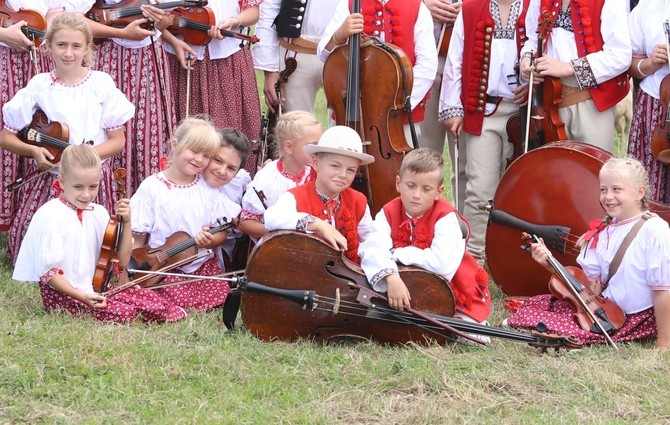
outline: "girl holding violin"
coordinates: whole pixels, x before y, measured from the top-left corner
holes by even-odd
[[[58,180],[60,193],[37,210],[21,246],[12,278],[19,281],[38,282],[45,310],[67,312],[75,316],[90,315],[97,320],[121,323],[131,322],[138,316],[145,322],[172,322],[185,318],[185,312],[153,291],[142,288],[131,288],[110,298],[94,292],[92,281],[104,234],[110,215],[104,207],[93,202],[99,191],[101,175],[101,161],[96,149],[88,144],[70,145],[63,151]],[[122,269],[130,258],[132,234],[127,226],[121,236],[117,258]],[[122,199],[116,202],[116,214],[126,222],[130,220],[129,199]]]
[[[225,219],[229,222],[239,214],[240,206],[229,200],[205,181],[202,173],[221,147],[220,135],[211,122],[198,118],[187,118],[179,125],[169,143],[171,149],[169,164],[166,169],[145,179],[131,199],[134,249],[147,247],[163,252],[176,247],[186,240],[191,240],[197,246],[195,257],[178,266],[182,273],[205,277],[202,281],[158,289],[161,294],[181,307],[206,310],[222,305],[231,289],[227,283],[205,278],[222,273],[218,264],[211,250],[225,243],[227,231],[214,232],[212,228],[218,225],[217,220]],[[168,283],[180,279],[172,276],[164,280]]]
[[[656,347],[662,350],[670,350],[670,229],[666,221],[655,215],[647,215],[648,176],[641,162],[631,158],[611,158],[602,167],[599,174],[600,184],[600,203],[606,214],[604,220],[596,220],[591,230],[580,238],[581,252],[577,260],[586,276],[591,292],[615,303],[626,313],[625,323],[610,337],[615,341],[627,341],[656,338]],[[604,343],[604,335],[585,330],[578,325],[568,301],[558,300],[551,295],[539,295],[526,300],[514,315],[507,319],[507,324],[516,327],[534,328],[539,323],[544,323],[550,332],[577,337],[585,343]],[[553,272],[548,261],[548,251],[541,243],[533,243],[531,251],[534,259]],[[611,266],[619,248],[634,227],[639,225],[624,253],[618,268],[612,273]]]
[[[653,2],[643,2],[632,11],[629,17],[629,28],[633,52],[631,65],[628,72],[632,77],[641,80],[635,104],[628,145],[628,153],[641,161],[649,172],[651,189],[650,198],[665,204],[670,204],[670,165],[659,161],[653,153],[654,132],[656,125],[666,123],[658,141],[662,143],[665,135],[664,149],[670,149],[668,118],[662,114],[667,112],[668,104],[663,105],[661,92],[670,93],[670,78],[665,78],[670,74],[668,45],[670,41],[670,32],[666,32],[666,26],[670,20],[670,1],[661,0]]]
[[[114,157],[114,168],[123,168],[127,170],[125,185],[132,194],[144,179],[159,170],[159,159],[167,155],[167,148],[163,142],[169,138],[177,122],[173,109],[174,99],[170,83],[170,72],[163,46],[160,30],[168,25],[167,12],[147,4],[139,6],[143,14],[124,27],[119,28],[101,23],[90,21],[96,40],[100,42],[96,49],[95,62],[95,69],[108,73],[113,79],[115,83],[135,106],[137,111],[135,117],[124,124],[125,132],[133,143]],[[129,3],[134,6],[139,2],[129,0],[101,0],[108,7],[122,7]],[[151,29],[146,27],[151,24]]]
[[[419,123],[424,120],[426,101],[437,71],[437,51],[435,45],[433,30],[433,23],[430,13],[421,0],[361,0],[361,13],[351,13],[349,0],[340,0],[333,17],[326,29],[317,47],[317,53],[324,62],[336,47],[347,43],[350,36],[361,33],[378,37],[383,41],[400,47],[410,59],[413,72],[413,83],[411,93],[411,104],[413,123]],[[405,116],[405,138],[411,146],[412,140]],[[419,128],[417,125],[416,130],[420,140]]]
[[[34,162],[23,170],[27,174],[38,170],[46,171],[21,186],[18,193],[19,204],[8,237],[7,255],[13,263],[32,216],[38,207],[51,198],[51,185],[56,176],[57,156],[38,143],[30,144],[19,139],[18,132],[30,124],[36,109],[43,111],[50,123],[46,130],[67,128],[69,132],[67,143],[74,144],[92,142],[103,161],[98,202],[110,210],[114,207],[114,183],[111,164],[107,159],[121,151],[125,145],[125,136],[123,126],[134,114],[135,108],[116,87],[108,74],[90,69],[87,65],[91,63],[92,33],[84,18],[78,14],[67,12],[55,17],[46,34],[46,47],[53,59],[56,67],[50,72],[38,74],[3,107],[4,130],[0,134],[0,146],[21,156],[34,158]]]
[[[508,119],[519,111],[519,105],[526,101],[527,87],[515,84],[515,67],[518,62],[520,48],[526,40],[523,23],[528,2],[520,0],[471,0],[463,4],[461,12],[455,22],[446,63],[440,98],[440,112],[439,119],[453,137],[458,138],[464,131],[466,148],[465,173],[467,177],[463,213],[472,227],[467,250],[482,263],[485,257],[485,236],[489,213],[479,210],[478,203],[492,199],[508,158],[512,155],[512,146],[508,141],[506,126]]]
[[[250,140],[255,140],[259,136],[261,125],[261,112],[253,61],[250,50],[236,38],[223,36],[220,30],[238,31],[252,26],[259,20],[259,6],[263,0],[219,0],[210,2],[201,15],[210,17],[206,25],[211,27],[207,35],[209,40],[205,45],[193,45],[185,34],[181,41],[168,31],[165,35],[166,45],[172,76],[172,87],[175,94],[175,100],[177,119],[181,120],[193,114],[208,114],[218,128],[229,127],[239,129]],[[256,171],[256,153],[249,155],[244,167],[253,176]],[[195,90],[188,90],[189,71],[191,86],[199,88]]]
[[[529,80],[531,69],[531,56],[536,56],[533,68],[535,82],[543,83],[547,77],[559,78],[562,88],[560,94],[556,93],[553,100],[546,97],[545,101],[558,102],[560,120],[564,123],[568,139],[579,140],[613,152],[615,105],[628,94],[629,86],[626,71],[630,65],[631,47],[623,0],[531,0],[526,17],[526,33],[528,40],[522,49],[521,72],[524,79]],[[550,30],[543,52],[538,52],[538,28],[549,24]]]

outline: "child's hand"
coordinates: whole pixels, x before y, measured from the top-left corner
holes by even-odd
[[[34,147],[33,153],[33,157],[37,165],[40,170],[47,170],[52,168],[56,166],[52,161],[54,160],[54,156],[46,149],[42,147]]]
[[[117,216],[121,218],[124,223],[130,223],[130,199],[124,198],[116,202],[116,206],[115,207]]]
[[[155,26],[160,30],[167,28],[172,22],[172,18],[170,14],[166,11],[147,4],[139,6],[145,18],[153,22]]]
[[[6,35],[4,39],[5,44],[14,50],[21,52],[25,52],[29,50],[32,45],[33,47],[33,42],[28,39],[22,31],[21,28],[27,25],[26,21],[22,20],[6,28]]]
[[[357,34],[362,32],[364,28],[364,19],[362,14],[358,13],[351,13],[345,20],[338,29],[334,33],[335,40],[336,42],[344,44],[348,38],[352,35]]]
[[[197,60],[197,56],[195,50],[185,42],[178,38],[174,37],[170,40],[170,44],[173,48],[175,55],[183,69],[188,70],[189,68],[192,69],[193,64]],[[190,68],[188,59],[190,56]]]
[[[520,106],[522,106],[527,103],[528,97],[528,85],[523,85],[516,87],[514,90],[515,97],[514,99],[514,103]]]
[[[231,30],[240,26],[241,26],[241,22],[239,18],[235,17],[231,17],[221,21],[216,25],[211,27],[208,33],[209,37],[216,39],[221,40],[226,37],[222,35],[220,31],[222,29],[227,30]]]
[[[398,274],[392,274],[385,278],[388,286],[387,293],[387,297],[389,304],[393,309],[401,311],[405,309],[411,309],[410,304],[411,296],[406,286]]]
[[[444,124],[447,131],[455,138],[459,136],[462,130],[464,119],[463,117],[449,117]]]
[[[155,35],[155,32],[142,28],[141,26],[147,23],[149,19],[139,19],[132,22],[125,27],[122,31],[122,38],[130,40],[142,40],[147,37]]]
[[[92,308],[97,309],[101,309],[107,307],[106,297],[96,293],[86,293],[84,302]]]
[[[205,248],[207,249],[214,248],[213,244],[214,240],[214,236],[209,232],[209,227],[203,227],[203,230],[197,234],[194,239],[198,248]]]
[[[347,241],[345,237],[334,227],[329,223],[323,220],[318,219],[309,225],[308,224],[308,229],[319,233],[319,236],[327,243],[333,247],[338,250],[347,250]]]

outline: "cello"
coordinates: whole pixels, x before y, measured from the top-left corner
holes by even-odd
[[[242,291],[241,306],[242,321],[249,331],[262,340],[294,341],[302,338],[322,342],[358,340],[373,340],[379,343],[395,345],[413,342],[424,346],[433,342],[443,344],[453,340],[453,334],[438,325],[436,321],[457,331],[509,339],[544,348],[577,348],[581,344],[573,339],[533,332],[529,334],[476,324],[453,318],[455,307],[453,295],[448,282],[440,276],[418,268],[401,268],[400,273],[412,295],[414,313],[393,311],[385,301],[385,297],[370,288],[360,268],[346,259],[341,252],[331,247],[319,238],[311,235],[289,231],[274,231],[264,236],[251,254],[243,283],[236,290]]]
[[[577,239],[588,230],[588,222],[604,214],[597,195],[600,187],[599,172],[602,166],[612,155],[607,151],[585,143],[573,141],[562,141],[548,144],[530,151],[512,163],[502,176],[491,204],[480,206],[490,211],[489,222],[486,233],[486,252],[488,265],[493,279],[505,294],[511,296],[528,296],[546,294],[550,273],[519,249],[519,231],[536,234],[542,238],[557,260],[564,265],[575,266],[579,250],[574,246]],[[649,209],[670,223],[670,206],[649,201]]]
[[[325,62],[323,72],[324,90],[327,100],[328,108],[332,110],[337,124],[349,126],[360,133],[366,153],[375,157],[375,162],[365,166],[362,182],[355,182],[354,186],[367,196],[372,216],[388,202],[396,197],[395,179],[405,154],[416,147],[416,141],[411,147],[405,138],[403,126],[403,115],[410,110],[409,101],[413,78],[411,61],[401,49],[391,44],[386,44],[376,37],[371,37],[361,44],[361,34],[355,34],[350,37],[348,48],[344,45],[336,47]],[[352,10],[360,12],[360,0],[354,0]]]

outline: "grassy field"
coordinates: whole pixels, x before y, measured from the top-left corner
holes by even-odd
[[[522,344],[496,340],[487,348],[458,345],[387,347],[371,344],[323,346],[306,341],[295,343],[264,343],[245,332],[228,333],[220,320],[220,312],[193,313],[181,323],[166,325],[115,325],[43,312],[37,286],[12,282],[10,267],[0,251],[0,423],[158,423],[293,424],[446,424],[462,423],[503,424],[619,424],[628,423],[659,424],[670,423],[670,355],[656,352],[651,343],[623,345],[618,353],[603,345],[554,355]],[[504,317],[503,296],[494,286],[494,310],[491,322],[497,325]]]

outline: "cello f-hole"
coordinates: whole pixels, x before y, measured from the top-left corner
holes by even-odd
[[[384,153],[383,148],[383,144],[381,136],[381,132],[380,132],[378,127],[373,125],[371,125],[368,129],[374,133],[373,137],[376,139],[376,143],[378,147],[379,154],[382,159],[390,159],[392,154],[393,153],[389,152]]]

